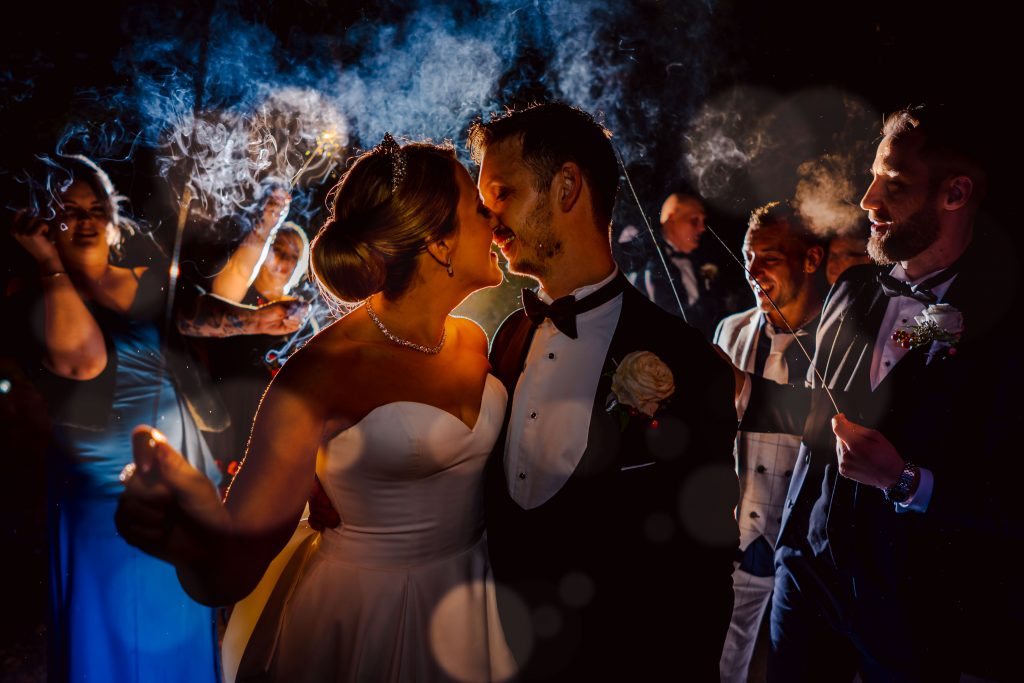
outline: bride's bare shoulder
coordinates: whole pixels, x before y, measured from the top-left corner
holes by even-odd
[[[378,352],[373,344],[366,343],[357,324],[346,316],[336,321],[323,329],[290,357],[275,378],[274,383],[283,383],[314,391],[318,397],[331,391],[357,374],[359,369],[373,361]]]
[[[451,316],[451,320],[458,335],[458,345],[468,353],[478,353],[486,356],[488,351],[488,339],[486,333],[482,327],[472,319],[458,316]]]

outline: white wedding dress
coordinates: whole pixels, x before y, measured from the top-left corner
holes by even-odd
[[[431,405],[414,402],[394,402],[377,407],[355,425],[337,435],[324,448],[317,467],[319,477],[343,523],[337,528],[309,536],[299,547],[277,581],[241,657],[236,681],[359,683],[455,681],[460,683],[510,680],[515,668],[501,629],[483,531],[482,482],[484,465],[501,429],[507,396],[499,379],[487,375],[478,419],[472,429],[452,414]]]

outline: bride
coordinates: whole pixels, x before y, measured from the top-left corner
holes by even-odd
[[[210,605],[230,604],[248,595],[296,529],[315,471],[343,521],[302,548],[279,580],[242,658],[237,680],[312,681],[486,681],[510,679],[515,668],[499,624],[483,531],[481,479],[484,463],[501,430],[507,396],[502,384],[489,372],[486,335],[475,323],[449,314],[471,292],[501,283],[502,275],[491,247],[493,221],[468,174],[449,149],[423,144],[400,146],[387,135],[383,143],[358,159],[336,190],[332,214],[311,246],[312,269],[323,291],[340,300],[365,303],[320,333],[290,359],[269,387],[257,414],[247,455],[222,505],[213,486],[147,426],[135,430],[137,468],[129,468],[116,523],[127,542],[176,565],[181,584],[197,601]]]

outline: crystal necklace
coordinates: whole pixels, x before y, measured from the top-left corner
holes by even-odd
[[[367,313],[371,320],[386,338],[393,343],[420,352],[431,355],[435,355],[439,353],[444,345],[446,338],[446,330],[443,329],[439,342],[434,346],[430,347],[418,344],[401,338],[393,334],[383,323],[377,316],[370,303],[368,298],[365,303],[365,308]]]

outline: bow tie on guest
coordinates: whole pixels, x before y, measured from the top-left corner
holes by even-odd
[[[522,289],[522,300],[526,315],[534,325],[539,325],[548,317],[556,328],[571,339],[578,338],[576,316],[593,309],[609,301],[623,291],[626,280],[620,271],[612,280],[597,290],[577,301],[573,295],[561,297],[550,304],[544,303],[533,290]]]
[[[932,292],[932,288],[952,278],[959,271],[959,260],[952,265],[920,283],[914,284],[901,280],[887,273],[881,273],[877,274],[877,280],[881,287],[884,294],[889,297],[906,297],[914,299],[927,305],[938,303],[938,297]]]
[[[669,250],[665,252],[667,257],[673,259],[691,259],[691,253],[674,250]]]

